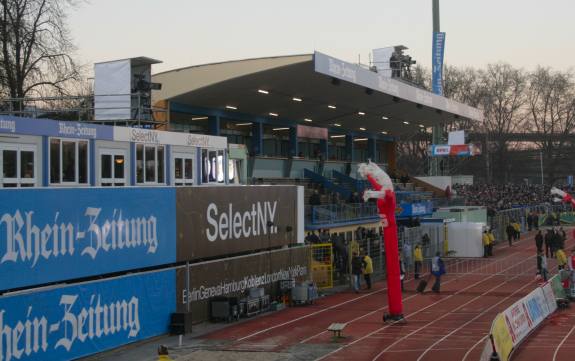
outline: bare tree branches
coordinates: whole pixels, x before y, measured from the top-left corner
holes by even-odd
[[[66,23],[66,11],[74,4],[74,0],[0,0],[0,43],[1,47],[0,60],[0,84],[3,94],[13,98],[20,98],[32,95],[64,94],[70,82],[79,80],[79,67],[73,59],[72,55],[75,50]]]

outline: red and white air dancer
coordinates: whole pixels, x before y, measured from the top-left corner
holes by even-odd
[[[575,201],[572,196],[565,192],[557,188],[553,187],[552,189],[551,187],[551,194],[561,197],[562,198],[554,198],[554,201],[559,202],[571,203],[571,204],[575,209]]]
[[[361,163],[358,167],[358,172],[361,177],[368,180],[372,186],[374,190],[366,190],[363,195],[364,202],[370,199],[377,199],[377,205],[382,227],[384,231],[384,241],[386,257],[386,261],[389,314],[384,316],[384,321],[391,320],[403,320],[402,297],[397,230],[396,217],[395,219],[396,200],[392,182],[389,176],[380,168],[375,164],[370,161],[367,163]]]

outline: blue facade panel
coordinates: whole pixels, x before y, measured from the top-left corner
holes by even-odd
[[[173,263],[176,259],[175,214],[175,188],[72,188],[68,189],[3,189],[0,193],[0,290],[10,289],[154,266]]]
[[[123,277],[109,280],[85,283],[71,286],[25,294],[0,297],[0,360],[71,360],[162,334],[168,331],[170,315],[176,308],[176,299],[175,270],[164,271]]]

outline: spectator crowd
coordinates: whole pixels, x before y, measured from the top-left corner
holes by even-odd
[[[463,185],[457,184],[452,187],[456,196],[465,200],[466,205],[485,206],[495,211],[500,210],[523,206],[539,205],[546,203],[551,203],[553,198],[550,193],[551,186],[545,185],[507,184],[498,185],[496,184],[485,184]]]

